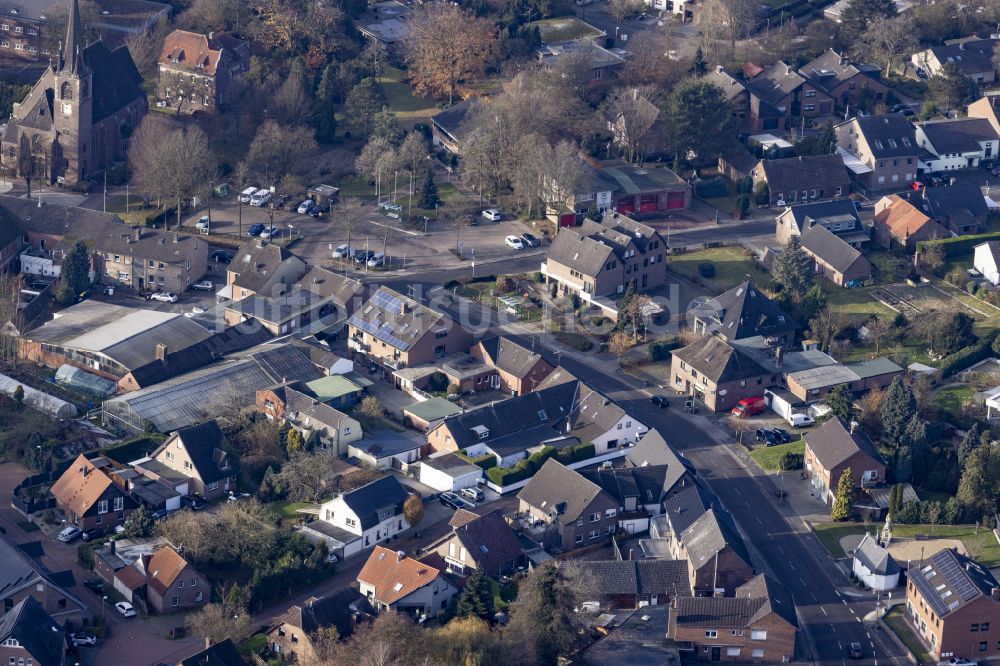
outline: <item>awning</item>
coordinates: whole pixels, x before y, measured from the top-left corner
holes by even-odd
[[[860,175],[873,172],[873,169],[859,158],[845,149],[838,147],[837,152],[842,158],[846,167],[856,175]]]
[[[998,203],[988,196],[984,195],[984,199],[988,208],[992,210],[1000,208],[1000,203]]]
[[[232,300],[233,296],[232,295],[233,292],[232,285],[227,285],[221,289],[217,293],[217,297],[228,300]]]

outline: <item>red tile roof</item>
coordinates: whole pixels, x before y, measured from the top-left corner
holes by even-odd
[[[400,558],[397,552],[377,545],[358,576],[357,581],[375,586],[375,599],[385,605],[390,605],[432,582],[441,574],[439,570],[423,562],[404,556]]]
[[[109,476],[81,454],[53,485],[51,491],[59,503],[67,507],[74,513],[81,517],[87,511],[113,483]]]

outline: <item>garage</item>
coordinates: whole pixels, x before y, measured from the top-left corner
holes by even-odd
[[[645,194],[640,197],[640,213],[652,213],[657,211],[658,207],[658,196],[655,194]]]
[[[670,192],[667,196],[666,208],[669,210],[683,209],[685,206],[685,198],[686,200],[685,192],[682,191],[678,192]]]
[[[618,203],[616,209],[618,213],[628,215],[635,213],[635,205],[633,200],[629,202],[622,202]]]

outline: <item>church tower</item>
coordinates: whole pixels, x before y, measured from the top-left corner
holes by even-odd
[[[92,73],[84,63],[78,0],[72,0],[69,15],[65,43],[61,46],[57,62],[53,64],[55,82],[53,106],[53,119],[64,161],[65,170],[57,167],[56,173],[65,173],[67,185],[73,185],[78,179],[83,180],[95,170],[92,141]]]

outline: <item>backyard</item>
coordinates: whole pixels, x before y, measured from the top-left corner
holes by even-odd
[[[388,67],[378,80],[382,87],[391,110],[404,126],[411,126],[416,123],[428,122],[430,118],[440,110],[434,100],[420,96],[415,92],[410,84],[404,81],[404,72],[396,67]]]
[[[893,529],[894,538],[928,539],[928,546],[934,546],[932,539],[951,539],[961,541],[971,557],[988,567],[1000,565],[1000,545],[990,529],[973,525],[922,525],[894,524]],[[853,535],[861,536],[868,532],[874,532],[879,527],[862,523],[819,523],[813,525],[814,531],[834,557],[843,558],[846,554],[841,546],[840,541],[843,537]],[[925,557],[933,554],[933,548],[928,547]]]
[[[789,443],[773,446],[760,446],[749,453],[752,459],[763,469],[769,471],[780,471],[780,462],[782,457],[787,453],[802,455],[804,454],[804,441],[800,440]]]

